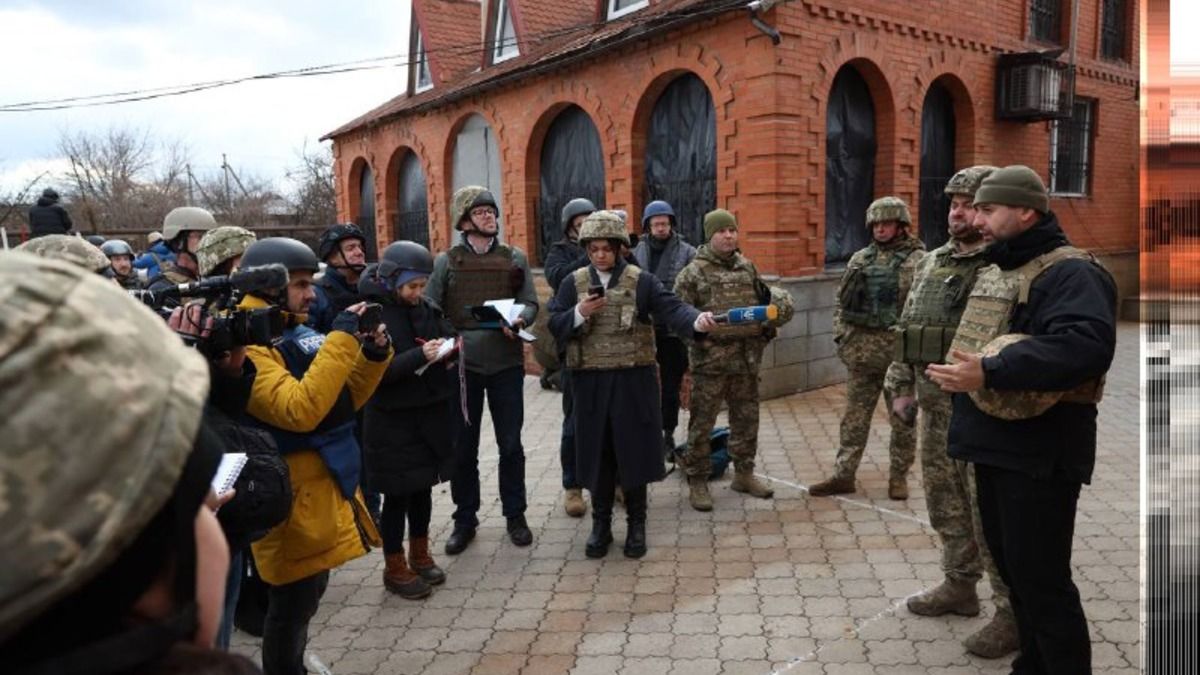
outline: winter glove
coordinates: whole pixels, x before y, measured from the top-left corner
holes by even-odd
[[[363,354],[368,360],[375,362],[381,362],[387,360],[391,350],[391,341],[390,336],[385,329],[384,334],[387,340],[382,346],[378,346],[373,338],[370,334],[364,339],[362,348]]]
[[[344,310],[335,317],[331,325],[331,331],[342,331],[354,336],[357,336],[360,316],[356,313]]]

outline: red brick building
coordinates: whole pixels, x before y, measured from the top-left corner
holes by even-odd
[[[910,203],[928,245],[944,241],[946,204],[939,191],[955,169],[974,164],[1029,164],[1055,192],[1051,204],[1074,242],[1102,254],[1120,280],[1123,295],[1136,294],[1138,231],[1138,41],[1135,0],[1080,0],[1076,16],[1070,0],[970,0],[902,3],[866,0],[851,4],[818,0],[755,3],[734,0],[413,0],[412,66],[400,95],[327,135],[333,140],[340,216],[372,227],[379,244],[404,236],[444,250],[452,232],[445,208],[454,189],[468,183],[486,183],[500,199],[503,236],[537,260],[558,235],[557,211],[568,198],[581,195],[632,214],[631,230],[645,202],[664,197],[675,203],[688,238],[699,237],[699,217],[710,208],[725,207],[739,216],[743,251],[765,272],[781,276],[795,294],[802,312],[773,348],[763,387],[770,393],[818,386],[842,377],[828,336],[837,266],[867,240],[862,211],[872,198],[893,193]],[[1053,50],[1063,53],[1025,58],[1038,63],[1012,66],[1004,55]],[[1064,65],[1074,51],[1074,88]],[[1065,119],[1046,121],[1050,109]]]

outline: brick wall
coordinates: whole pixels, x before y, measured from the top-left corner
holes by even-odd
[[[1050,125],[994,121],[995,55],[1000,51],[1027,51],[1045,46],[1025,41],[1027,1],[968,0],[955,3],[901,3],[861,0],[848,9],[843,3],[798,1],[780,5],[765,16],[785,37],[777,47],[737,12],[441,108],[388,120],[334,138],[339,216],[346,221],[357,216],[357,167],[366,162],[376,174],[378,239],[389,242],[399,193],[395,170],[405,152],[417,152],[427,178],[432,248],[442,251],[449,242],[450,159],[457,130],[470,114],[482,114],[498,139],[501,158],[504,225],[509,241],[538,256],[535,226],[542,139],[554,116],[570,103],[581,106],[601,133],[608,207],[641,212],[645,127],[657,96],[677,75],[692,72],[707,84],[716,109],[718,206],[732,210],[739,218],[743,251],[765,272],[785,278],[792,289],[816,289],[806,327],[790,328],[784,339],[820,338],[821,313],[832,301],[832,282],[824,281],[825,110],[833,77],[846,64],[857,69],[869,85],[875,103],[878,146],[874,194],[897,194],[918,211],[921,104],[933,81],[944,83],[954,97],[957,127],[956,164],[1028,164],[1048,180]],[[1117,260],[1124,293],[1136,292],[1138,169],[1137,64],[1098,60],[1099,0],[1080,1],[1077,94],[1097,99],[1093,188],[1087,197],[1052,199],[1052,205],[1073,241]],[[824,358],[825,348],[782,342],[772,350],[774,368]],[[796,388],[808,388],[828,379],[810,371]],[[1130,54],[1138,54],[1137,32],[1130,30]]]

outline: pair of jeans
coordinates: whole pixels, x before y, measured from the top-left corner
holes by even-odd
[[[656,328],[655,332],[656,352],[656,359],[659,365],[660,388],[662,419],[664,434],[673,434],[677,426],[680,406],[680,392],[684,375],[689,365],[686,345],[682,340],[668,333],[666,328]]]
[[[231,547],[229,568],[226,582],[224,604],[221,623],[216,638],[217,649],[228,650],[234,625],[234,618],[241,588],[242,579],[246,576],[245,559],[245,549]]]
[[[985,539],[1002,579],[1009,588],[1012,608],[1017,621],[1021,653],[1013,663],[1013,673],[1068,675],[1091,673],[1090,637],[1078,590],[1072,580],[1071,555],[1080,483],[1063,477],[1039,479],[1024,473],[991,466],[975,465],[978,505]]]
[[[499,489],[503,514],[507,519],[524,515],[527,506],[525,480],[525,457],[522,444],[524,371],[521,365],[490,374],[467,371],[466,380],[469,425],[464,425],[461,415],[453,415],[455,422],[455,445],[458,464],[451,482],[451,494],[456,507],[453,517],[456,527],[475,529],[479,523],[477,515],[480,508],[480,484],[478,464],[478,454],[483,403],[486,396],[499,452]]]
[[[562,485],[564,490],[581,489],[576,470],[574,398],[570,370],[564,367],[560,372],[563,418],[560,445],[560,463],[562,471]]]
[[[385,555],[403,552],[406,520],[410,538],[419,538],[428,536],[432,510],[432,488],[425,489],[403,494],[386,494],[383,503],[381,521],[381,534]]]
[[[328,584],[329,572],[325,571],[288,584],[268,587],[269,604],[264,624],[262,646],[262,662],[265,675],[305,675],[304,654],[307,643],[309,622],[318,610],[319,604]]]

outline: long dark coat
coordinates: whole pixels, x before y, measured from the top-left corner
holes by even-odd
[[[619,481],[623,489],[630,489],[663,479],[661,404],[655,366],[605,370],[572,370],[570,379],[574,394],[576,429],[576,464],[580,483],[595,491],[600,458],[606,442],[611,443],[617,460]],[[694,333],[692,326],[700,312],[681,301],[652,274],[643,270],[639,275],[636,291],[637,321],[664,324],[677,334],[700,339],[703,335]],[[576,331],[574,309],[578,300],[575,285],[569,277],[564,280],[550,304],[549,328],[558,343],[560,354]],[[614,269],[608,288],[615,287],[627,262],[621,260]],[[594,267],[588,265],[592,286],[601,283]]]
[[[404,494],[431,487],[450,478],[455,464],[450,417],[457,403],[457,368],[447,369],[443,363],[434,364],[419,377],[413,372],[426,362],[417,339],[427,340],[454,336],[454,331],[437,306],[424,298],[418,307],[384,299],[383,304],[383,319],[392,338],[396,353],[375,393],[365,408],[363,440],[367,487],[383,494]]]

